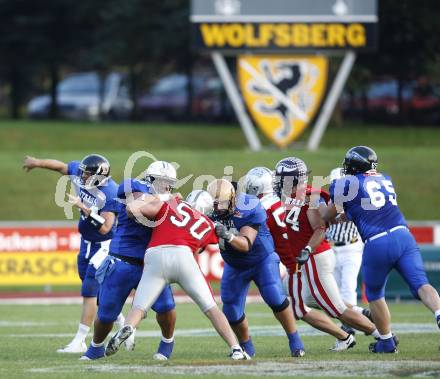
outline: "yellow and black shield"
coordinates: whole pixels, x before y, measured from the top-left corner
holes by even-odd
[[[265,135],[280,147],[284,147],[299,137],[310,123],[318,109],[325,91],[328,73],[328,59],[324,56],[240,56],[238,60],[238,76],[242,94],[248,109],[255,122]]]

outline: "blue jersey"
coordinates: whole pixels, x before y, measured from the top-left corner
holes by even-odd
[[[145,226],[128,217],[124,202],[128,194],[136,192],[147,193],[151,193],[149,184],[143,181],[132,179],[125,179],[120,185],[118,189],[117,195],[121,202],[121,210],[118,216],[118,226],[115,234],[111,242],[109,249],[111,253],[127,256],[140,259],[143,259],[145,254],[146,249],[151,237],[152,229]]]
[[[258,198],[241,192],[237,197],[234,213],[230,218],[222,222],[233,232],[238,232],[243,226],[254,226],[259,228],[257,236],[251,249],[248,253],[239,252],[234,250],[230,244],[225,241],[224,246],[221,246],[221,254],[225,262],[237,268],[248,268],[257,264],[274,252],[274,243],[266,223],[267,215]]]
[[[386,175],[374,172],[344,177],[332,183],[330,187],[330,195],[332,200],[337,207],[342,206],[348,218],[354,222],[363,240],[364,241],[373,236],[400,225],[406,226],[407,224],[397,204],[397,197],[390,177]]]
[[[102,186],[90,189],[85,189],[80,180],[81,174],[79,169],[80,161],[73,161],[68,163],[68,174],[77,194],[85,205],[89,208],[96,207],[98,211],[98,214],[104,212],[114,212],[116,215],[120,209],[120,204],[117,198],[117,185],[111,178]],[[116,228],[116,222],[110,231],[104,235],[99,233],[99,232],[87,219],[81,211],[80,219],[78,225],[78,229],[83,239],[92,242],[99,242],[111,239]]]

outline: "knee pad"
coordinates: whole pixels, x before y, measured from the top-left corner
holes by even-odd
[[[100,286],[96,279],[88,276],[86,276],[83,281],[82,283],[81,292],[81,296],[86,297],[97,297],[99,290]]]
[[[243,311],[239,309],[237,305],[225,303],[223,304],[223,308],[222,310],[226,317],[229,323],[234,325],[240,323],[245,317],[245,315]]]
[[[285,300],[280,305],[274,306],[270,306],[270,307],[274,313],[278,313],[283,311],[288,307],[290,306],[290,303],[288,299],[286,297]]]
[[[238,325],[243,322],[243,321],[246,317],[246,316],[244,313],[240,318],[234,321],[229,321],[228,319],[228,321],[231,326]]]

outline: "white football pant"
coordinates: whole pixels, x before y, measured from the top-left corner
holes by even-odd
[[[144,260],[144,270],[133,301],[133,308],[137,308],[147,312],[158,298],[165,286],[171,283],[178,283],[182,288],[200,308],[204,313],[216,305],[211,289],[199,267],[190,248],[186,246],[163,245],[147,249]]]

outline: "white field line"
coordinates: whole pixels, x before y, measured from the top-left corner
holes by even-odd
[[[74,296],[70,297],[58,297],[50,298],[52,297],[32,298],[16,298],[0,299],[0,305],[69,305],[82,304],[82,297],[78,296]],[[193,303],[192,299],[186,295],[174,295],[175,302],[178,304],[182,304]],[[248,295],[246,303],[262,303],[263,301],[260,295]],[[220,296],[215,296],[215,300],[219,303],[221,302]],[[132,297],[127,298],[127,303],[131,303]]]
[[[438,329],[434,323],[424,324],[426,323],[418,323],[414,324],[408,323],[395,323],[393,326],[393,331],[398,335],[416,333],[423,334],[434,333],[438,333]],[[199,329],[176,329],[175,334],[176,337],[214,337],[218,335],[213,328],[201,328]],[[250,326],[250,331],[253,336],[286,336],[281,326],[274,325],[272,326]],[[72,333],[27,333],[4,334],[3,337],[18,338],[28,338],[32,337],[37,338],[62,338],[71,337]],[[325,334],[307,325],[302,324],[297,326],[300,334],[304,336],[321,336]],[[161,334],[159,330],[152,330],[144,331],[140,330],[136,332],[136,338],[156,337],[160,338]]]
[[[377,360],[363,361],[351,361],[347,360],[335,361],[297,361],[291,363],[267,361],[263,362],[253,361],[226,365],[222,364],[216,365],[197,366],[187,365],[147,365],[143,366],[137,365],[121,365],[104,363],[86,364],[79,364],[67,366],[58,366],[29,369],[25,372],[42,374],[57,373],[86,372],[126,374],[131,373],[183,376],[187,377],[204,375],[234,376],[279,376],[292,377],[296,376],[317,377],[381,377],[388,376],[395,377],[408,376],[437,377],[440,373],[440,362],[426,361],[380,361],[380,365]]]

